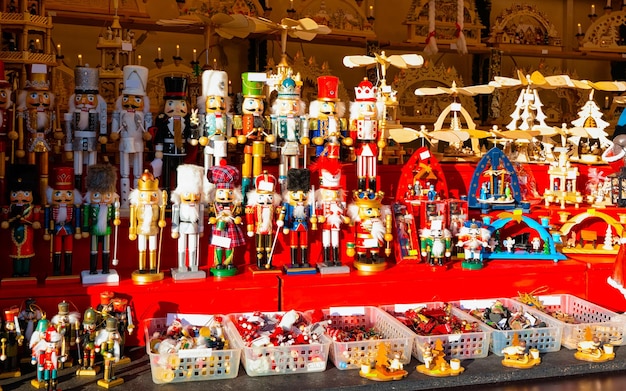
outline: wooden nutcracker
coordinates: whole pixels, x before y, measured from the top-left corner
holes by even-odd
[[[133,333],[135,326],[133,320],[133,308],[127,299],[120,297],[116,297],[114,292],[106,291],[100,294],[101,303],[98,307],[102,319],[99,321],[102,323],[106,322],[106,317],[115,317],[119,336],[120,357],[119,357],[118,363],[129,363],[131,359],[124,355],[125,349],[126,336]]]
[[[95,365],[96,357],[96,350],[95,341],[98,330],[98,316],[95,310],[90,307],[84,313],[82,328],[78,331],[77,343],[79,347],[79,355],[78,360],[80,367],[75,373],[79,376],[94,376],[98,373],[100,368]]]
[[[23,343],[24,337],[22,334],[18,320],[19,309],[14,307],[4,311],[4,326],[0,333],[0,339],[1,351],[0,360],[2,363],[2,371],[0,374],[0,378],[9,377],[18,377],[22,375],[19,366],[19,348]]]
[[[321,76],[317,78],[318,88],[318,98],[309,104],[309,130],[312,142],[316,147],[316,156],[325,155],[326,145],[329,141],[335,144],[340,143],[348,147],[352,145],[353,140],[349,137],[348,132],[347,121],[344,117],[345,111],[345,104],[339,100],[339,78],[332,76]]]
[[[46,350],[46,333],[50,325],[48,319],[44,317],[38,321],[36,327],[29,340],[29,346],[31,353],[31,364],[35,365],[39,362],[40,354]],[[36,379],[31,380],[31,384],[37,389],[44,387],[45,383],[43,376],[43,371],[38,370],[37,373]]]
[[[73,364],[73,359],[71,356],[71,349],[75,346],[80,326],[80,321],[81,313],[74,311],[70,312],[68,302],[63,301],[58,304],[58,313],[51,318],[50,322],[50,326],[54,328],[61,336],[60,347],[59,353],[62,358],[62,362],[61,367],[71,367]]]
[[[7,175],[6,166],[8,160],[12,164],[15,158],[14,153],[14,143],[18,138],[18,134],[15,129],[16,124],[14,118],[15,114],[15,110],[12,99],[12,85],[5,79],[4,66],[4,62],[0,60],[0,205],[4,205],[7,203],[6,192],[6,173]]]
[[[62,368],[65,357],[60,353],[62,337],[51,324],[45,332],[44,340],[35,347],[39,350],[35,357],[36,357],[31,363],[37,366],[38,379],[30,382],[36,389],[44,388],[48,391],[56,391],[58,384],[58,371]]]
[[[116,376],[114,371],[116,362],[117,364],[121,357],[120,336],[116,318],[112,316],[108,316],[105,321],[106,326],[98,332],[95,342],[96,347],[96,351],[102,355],[104,360],[104,369],[103,378],[96,383],[103,388],[111,388],[119,385],[123,383],[124,379]]]

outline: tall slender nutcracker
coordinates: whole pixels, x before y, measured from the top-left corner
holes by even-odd
[[[133,188],[137,187],[139,180],[143,174],[144,154],[144,141],[150,140],[151,136],[148,130],[152,125],[152,115],[150,111],[150,102],[146,92],[148,68],[137,65],[127,65],[123,67],[124,83],[124,88],[120,97],[116,100],[116,107],[112,117],[111,130],[111,138],[114,142],[119,139],[120,165],[120,172],[121,176],[120,183],[121,207],[125,209],[129,208],[130,182],[130,167],[132,163],[134,180]]]
[[[74,93],[69,99],[69,112],[64,115],[66,135],[65,151],[73,155],[75,178],[75,188],[83,192],[83,172],[86,167],[97,163],[98,146],[107,144],[107,103],[99,93],[99,69],[86,66],[78,66],[75,70],[75,88]]]
[[[205,216],[205,206],[208,202],[209,183],[204,173],[203,167],[190,164],[184,164],[177,167],[178,185],[171,195],[172,207],[171,230],[171,237],[178,240],[178,249],[177,253],[178,263],[177,269],[172,269],[172,278],[177,279],[202,278],[206,277],[206,272],[199,270],[199,241],[204,232]]]
[[[277,92],[277,96],[272,105],[270,118],[272,126],[272,132],[275,138],[273,148],[280,148],[279,178],[278,178],[283,193],[286,189],[287,172],[291,168],[300,168],[300,156],[301,145],[306,149],[309,143],[308,120],[306,114],[306,103],[300,99],[301,88],[298,81],[290,76],[288,76],[278,85]]]
[[[312,143],[316,146],[316,157],[325,154],[326,146],[327,142],[340,143],[348,147],[352,145],[352,140],[348,134],[347,120],[344,118],[345,110],[345,104],[339,100],[339,78],[332,76],[321,76],[317,78],[318,88],[318,98],[309,104],[309,131]]]
[[[215,70],[207,70],[202,73],[202,96],[198,98],[198,104],[200,115],[200,131],[199,144],[204,147],[203,160],[204,169],[206,174],[210,167],[217,166],[221,160],[226,158],[228,154],[228,144],[237,145],[237,139],[232,137],[232,129],[233,123],[231,115],[229,114],[230,106],[230,99],[228,95],[228,76],[226,72]]]
[[[100,329],[95,340],[96,351],[102,355],[104,360],[104,369],[103,378],[98,380],[97,384],[102,387],[108,389],[123,383],[124,379],[116,376],[114,370],[115,364],[119,362],[121,357],[120,337],[116,317],[110,316],[106,318],[104,329]]]
[[[80,208],[82,201],[82,196],[74,187],[74,173],[72,167],[55,167],[53,171],[53,178],[54,182],[47,190],[47,197],[49,202],[44,209],[44,225],[46,229],[43,240],[52,240],[53,260],[53,276],[61,276],[61,258],[64,258],[64,266],[63,270],[65,275],[72,275],[73,251],[73,241],[82,238],[80,221],[81,217]]]
[[[292,268],[310,268],[308,248],[309,248],[309,229],[317,230],[317,221],[313,211],[314,196],[311,192],[310,175],[310,170],[305,168],[299,169],[291,168],[288,173],[287,190],[283,203],[284,217],[284,222],[283,233],[290,236],[289,242]]]
[[[18,134],[15,129],[16,124],[14,120],[15,110],[12,99],[12,87],[10,83],[5,80],[4,66],[4,62],[0,60],[0,205],[6,205],[6,167],[7,161],[14,163],[14,143],[18,138]],[[9,110],[13,107],[12,111]]]
[[[83,326],[78,333],[77,342],[80,346],[79,353],[79,361],[80,367],[75,374],[82,376],[96,376],[98,369],[95,364],[96,354],[95,338],[98,331],[98,327],[97,320],[98,316],[95,310],[91,307],[84,311]]]
[[[165,276],[160,270],[159,260],[160,254],[160,243],[157,248],[157,240],[162,240],[162,230],[166,226],[165,215],[165,208],[167,200],[167,194],[159,190],[159,181],[146,169],[138,182],[137,188],[132,191],[129,198],[130,208],[130,217],[129,240],[138,240],[138,260],[139,266],[138,270],[132,273],[132,280],[138,283],[152,282],[162,280]],[[148,267],[146,267],[146,255],[147,251],[149,255]]]
[[[27,156],[27,164],[36,164],[39,169],[40,183],[39,189],[43,204],[47,204],[46,195],[46,190],[48,186],[49,164],[48,154],[53,149],[47,139],[55,132],[55,138],[63,138],[62,133],[56,134],[55,125],[54,95],[50,90],[47,67],[45,64],[32,64],[28,69],[28,77],[24,90],[20,91],[17,99],[19,120],[18,131],[18,144],[15,157],[21,158]],[[25,137],[27,137],[26,151],[24,145]],[[37,155],[39,155],[39,160],[37,163]]]
[[[73,366],[73,358],[70,356],[71,352],[71,347],[75,345],[80,326],[80,320],[81,314],[75,311],[70,312],[68,302],[63,301],[58,304],[58,313],[51,318],[50,324],[62,337],[60,348],[60,355],[63,359],[62,362],[63,362],[62,366]]]

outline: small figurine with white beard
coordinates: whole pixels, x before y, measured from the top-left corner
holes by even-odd
[[[69,98],[69,112],[64,115],[66,131],[66,140],[64,150],[73,156],[75,177],[75,186],[79,191],[83,190],[82,184],[83,168],[97,163],[97,146],[107,144],[107,103],[98,91],[99,77],[99,69],[85,66],[78,66],[75,71],[75,93]]]

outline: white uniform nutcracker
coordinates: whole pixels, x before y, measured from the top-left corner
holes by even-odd
[[[124,88],[120,97],[116,100],[116,107],[113,113],[111,128],[111,140],[119,140],[120,164],[121,178],[120,182],[121,208],[129,208],[130,180],[130,167],[133,166],[134,183],[133,187],[137,187],[138,182],[143,173],[144,155],[144,141],[149,140],[151,136],[148,130],[152,125],[152,115],[150,111],[150,103],[146,91],[148,75],[148,68],[137,65],[128,65],[123,68],[124,80]]]
[[[203,167],[189,164],[184,164],[177,167],[178,185],[171,195],[172,206],[171,237],[178,240],[178,250],[177,254],[178,264],[177,269],[172,269],[172,278],[177,279],[200,278],[206,277],[206,273],[199,270],[199,241],[204,232],[205,216],[205,205],[208,201],[209,183],[205,176]]]
[[[380,133],[378,127],[378,114],[376,106],[377,90],[368,79],[363,79],[355,89],[355,101],[351,103],[350,110],[350,135],[355,141],[355,150],[357,159],[356,164],[357,168],[358,190],[365,191],[363,190],[377,191],[376,181],[377,171],[377,161],[380,148],[384,147],[383,140],[379,141]]]
[[[232,132],[232,119],[230,114],[228,114],[230,107],[230,99],[228,96],[228,76],[226,72],[214,70],[207,70],[202,73],[202,96],[198,98],[198,105],[200,113],[200,131],[199,144],[204,147],[204,165],[205,175],[209,168],[218,165],[221,160],[227,157],[229,140],[232,144],[236,144],[236,139],[231,140]]]
[[[473,221],[469,221],[464,224],[460,231],[457,246],[464,248],[464,260],[462,263],[463,268],[473,270],[481,269],[483,265],[483,253],[486,248],[490,248],[489,242],[490,236],[489,230],[483,227],[478,223]]]
[[[69,112],[64,115],[66,134],[65,151],[73,155],[75,178],[75,186],[79,191],[83,191],[82,182],[84,167],[97,163],[97,152],[98,146],[107,144],[107,103],[98,91],[99,79],[99,69],[85,66],[78,66],[75,71],[75,88],[74,93],[69,99]]]
[[[132,191],[129,198],[130,206],[130,214],[129,241],[138,240],[138,270],[132,273],[132,280],[139,283],[158,281],[164,279],[164,273],[159,271],[157,239],[162,239],[162,229],[166,226],[165,215],[165,208],[167,200],[167,195],[159,189],[159,181],[146,169],[138,182],[138,187]],[[146,265],[146,257],[148,253],[148,265]]]

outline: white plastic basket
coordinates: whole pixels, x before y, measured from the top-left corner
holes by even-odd
[[[242,349],[242,362],[248,376],[260,376],[301,373],[321,372],[326,369],[330,343],[326,342],[285,346],[251,347],[246,346],[242,337],[233,322],[236,322],[239,317],[243,316],[247,318],[253,315],[253,313],[235,313],[227,315],[231,320],[229,327],[234,335],[233,342],[233,346]],[[282,312],[265,312],[269,315],[276,314],[285,314]],[[310,323],[310,319],[306,315],[301,313],[308,322]]]
[[[414,334],[390,315],[375,307],[367,306],[365,307],[336,307],[322,310],[325,320],[330,320],[333,328],[345,329],[357,326],[362,326],[376,330],[383,337],[382,339],[346,342],[333,341],[331,337],[325,334],[325,338],[332,342],[332,347],[330,351],[330,357],[334,365],[340,370],[355,369],[360,369],[362,364],[375,360],[379,344],[384,343],[388,345],[388,353],[392,356],[397,356],[402,364],[408,364],[411,359],[411,351],[414,341]]]
[[[485,358],[488,354],[492,328],[481,322],[465,312],[455,307],[451,308],[451,314],[470,323],[477,323],[480,331],[457,334],[427,335],[419,335],[403,324],[398,320],[399,323],[413,334],[415,339],[412,350],[413,357],[423,362],[424,347],[428,344],[435,344],[436,340],[441,340],[443,344],[445,354],[449,358],[466,359]],[[443,307],[446,304],[442,302],[428,302],[426,303],[385,305],[378,308],[389,313],[402,313],[411,309],[425,308],[430,309]]]
[[[570,349],[576,349],[578,342],[585,340],[586,329],[589,327],[594,337],[598,337],[602,343],[610,343],[614,345],[620,345],[624,344],[624,334],[626,331],[626,323],[616,321],[619,314],[575,296],[567,294],[558,294],[556,295],[542,295],[536,297],[541,301],[548,313],[552,313],[559,311],[565,314],[573,316],[577,323],[573,324],[554,318],[563,329],[561,344]],[[535,306],[530,308],[538,310]]]
[[[151,374],[153,382],[157,384],[176,383],[194,381],[229,379],[237,377],[239,368],[240,356],[240,349],[233,349],[218,350],[212,349],[192,349],[180,350],[176,353],[168,354],[153,353],[151,349],[152,336],[157,332],[164,335],[168,328],[166,318],[151,318],[144,321],[144,326],[146,342],[146,349],[150,359]],[[225,332],[227,340],[232,343],[233,336],[229,329],[229,319],[224,319]]]
[[[498,300],[511,311],[524,311],[538,320],[545,323],[547,327],[536,327],[519,330],[504,330],[492,329],[490,349],[495,355],[502,356],[502,349],[511,345],[515,334],[518,336],[518,340],[526,343],[527,348],[535,348],[541,353],[552,352],[560,350],[563,327],[552,317],[544,313],[535,310],[522,304],[518,301],[506,298],[494,298],[492,299],[462,300],[450,303],[466,312],[471,310],[489,308]]]

